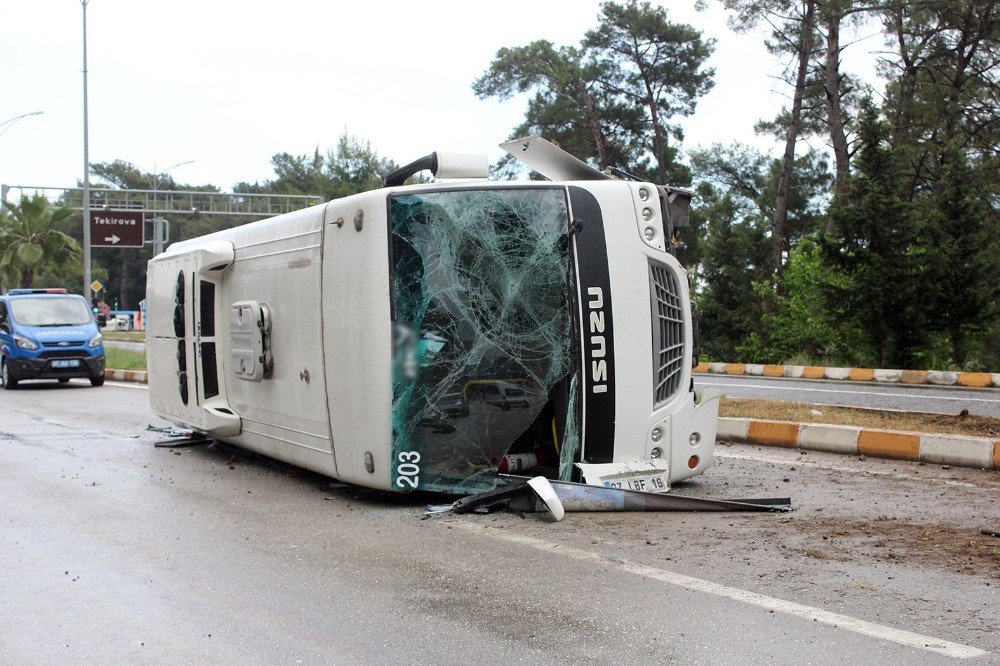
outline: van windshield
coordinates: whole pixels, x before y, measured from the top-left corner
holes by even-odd
[[[571,308],[573,290],[568,250],[569,218],[564,188],[533,188],[465,190],[402,195],[391,198],[391,280],[394,334],[393,381],[393,485],[401,488],[466,493],[494,486],[499,459],[530,429],[539,431],[551,446],[556,430],[552,393],[569,386],[574,367]],[[560,401],[563,431],[567,410],[566,397]],[[576,437],[572,426],[564,438]]]
[[[75,297],[44,297],[14,298],[10,300],[11,313],[15,322],[25,326],[75,326],[89,324],[92,320],[91,313],[82,299]]]

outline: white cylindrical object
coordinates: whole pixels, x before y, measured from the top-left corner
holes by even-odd
[[[437,168],[434,174],[436,178],[442,179],[457,178],[489,178],[489,165],[487,156],[483,154],[475,154],[444,152],[436,151]]]

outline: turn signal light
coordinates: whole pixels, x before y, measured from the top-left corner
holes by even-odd
[[[692,455],[688,460],[688,467],[691,469],[695,469],[698,465],[700,461],[699,457],[696,455]]]

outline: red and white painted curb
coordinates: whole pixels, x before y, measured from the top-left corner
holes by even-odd
[[[722,417],[718,420],[717,439],[769,446],[804,449],[837,453],[926,462],[958,466],[1000,470],[1000,441],[991,438],[872,429],[854,426],[774,421],[745,418]]]
[[[729,363],[699,363],[692,372],[707,374],[736,375],[814,379],[822,379],[884,383],[921,384],[946,386],[985,387],[1000,387],[1000,373],[986,373],[939,371],[860,368]]]

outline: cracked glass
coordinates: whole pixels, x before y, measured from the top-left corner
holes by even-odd
[[[579,445],[572,314],[575,289],[568,250],[569,220],[564,188],[519,188],[450,191],[399,195],[390,199],[393,318],[393,486],[403,490],[419,489],[453,493],[479,492],[494,487],[500,459],[507,453],[531,454],[539,469],[551,468],[551,475],[567,474]]]

